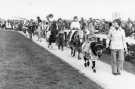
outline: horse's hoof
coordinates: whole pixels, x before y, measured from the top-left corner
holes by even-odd
[[[96,73],[96,69],[93,69],[93,72]]]

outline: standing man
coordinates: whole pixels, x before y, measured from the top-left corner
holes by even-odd
[[[113,60],[112,61],[112,73],[115,75],[120,75],[123,69],[124,57],[124,51],[128,52],[127,51],[127,47],[125,37],[125,32],[121,27],[121,21],[118,19],[117,19],[113,21],[113,25],[110,29],[109,34],[108,36],[110,41],[110,46],[109,44],[110,47]]]

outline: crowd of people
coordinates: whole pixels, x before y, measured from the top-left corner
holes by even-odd
[[[32,19],[31,20],[21,21],[10,20],[6,21],[1,21],[0,23],[0,27],[4,29],[9,29],[20,30],[27,34],[31,40],[34,35],[37,35],[38,39],[38,41],[42,42],[42,39],[40,38],[44,38],[47,40],[49,49],[51,47],[52,49],[52,43],[56,43],[58,45],[58,49],[63,50],[64,50],[64,47],[70,47],[72,56],[75,56],[75,51],[79,52],[78,53],[78,59],[80,59],[80,53],[83,53],[83,55],[86,63],[87,59],[93,58],[95,58],[91,56],[93,52],[93,54],[97,60],[99,58],[103,49],[108,48],[111,50],[112,58],[113,58],[112,63],[112,73],[115,75],[120,75],[123,69],[124,57],[125,51],[126,53],[128,52],[126,43],[125,38],[126,36],[130,36],[134,33],[135,29],[135,23],[129,19],[126,22],[121,20],[122,19],[116,19],[111,22],[112,21],[107,21],[104,19],[101,20],[97,19],[89,18],[91,19],[86,20],[83,18],[82,17],[80,21],[76,15],[73,19],[74,20],[65,20],[61,18],[57,19],[59,20],[54,20],[54,18],[53,14],[48,14],[50,15],[46,16],[46,20],[43,20],[39,17],[35,18],[37,19],[36,21]],[[104,43],[103,41],[97,40],[94,39],[95,43],[91,47],[91,43],[94,41],[90,38],[93,38],[96,33],[100,33],[108,35],[109,43],[109,44]],[[95,67],[96,65],[96,61],[94,60],[92,60],[92,68],[95,73],[96,71]],[[87,65],[85,62],[85,67],[89,65],[89,62],[87,62]],[[90,56],[90,57],[87,56],[91,55]],[[99,44],[100,41],[100,46]],[[98,47],[97,45],[98,43]],[[118,54],[118,58],[117,56]]]

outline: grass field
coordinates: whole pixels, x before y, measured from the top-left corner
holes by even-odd
[[[14,32],[10,32],[0,31],[0,89],[102,89],[101,87],[92,81],[88,79],[82,75],[78,73],[79,72],[67,64],[63,62],[58,58],[50,53],[46,50],[19,34]]]

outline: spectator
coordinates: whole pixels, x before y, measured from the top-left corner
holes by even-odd
[[[110,47],[113,60],[112,63],[112,73],[115,75],[120,75],[123,69],[124,57],[124,49],[127,53],[127,48],[125,38],[125,32],[121,27],[121,21],[118,19],[117,19],[113,21],[113,25],[110,29],[108,37],[109,37],[110,41]]]

